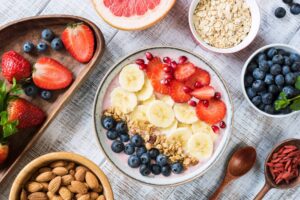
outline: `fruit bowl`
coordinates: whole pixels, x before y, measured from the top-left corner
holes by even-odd
[[[298,111],[294,111],[285,113],[273,113],[275,114],[265,112],[264,109],[260,110],[257,106],[256,107],[249,97],[246,90],[246,83],[245,85],[246,78],[245,78],[247,73],[250,74],[247,71],[249,65],[255,58],[258,54],[272,48],[281,49],[287,52],[294,53],[300,55],[300,51],[293,47],[289,45],[283,44],[271,44],[262,47],[254,52],[248,59],[245,63],[242,71],[241,78],[241,82],[243,93],[245,97],[251,106],[252,107],[257,111],[262,114],[269,117],[279,118],[283,117],[287,117],[295,114],[299,112]],[[296,72],[291,69],[291,73],[295,74],[300,72],[300,71]],[[284,79],[285,83],[283,84],[286,84],[286,78]],[[283,74],[284,78],[287,74]],[[274,79],[274,83],[278,86],[275,82],[275,77]],[[270,87],[269,84],[266,83],[267,86]],[[284,73],[283,70],[279,73]],[[285,85],[280,86],[283,87],[287,85]],[[279,91],[279,92],[283,91],[283,89]],[[279,96],[278,94],[275,96]],[[283,69],[284,66],[281,68]],[[267,72],[265,73],[270,73],[268,72]],[[289,86],[291,86],[295,86],[291,85]],[[282,65],[286,65],[284,64],[283,64]],[[264,82],[266,81],[265,79]]]
[[[99,87],[95,98],[93,115],[94,119],[94,125],[96,137],[103,152],[109,161],[120,171],[124,174],[136,180],[146,184],[157,185],[175,185],[184,183],[192,180],[204,174],[220,157],[224,151],[229,140],[231,132],[233,113],[233,108],[229,93],[223,80],[216,70],[207,62],[201,57],[183,49],[172,47],[154,47],[146,49],[140,50],[123,58],[115,65],[111,68],[103,79]],[[137,169],[132,168],[127,165],[127,155],[123,153],[116,154],[111,148],[112,142],[107,138],[106,131],[101,124],[102,120],[103,112],[107,107],[111,92],[119,84],[116,77],[119,77],[124,66],[130,66],[129,64],[133,63],[140,58],[145,58],[145,53],[147,56],[147,51],[162,58],[164,57],[177,58],[181,56],[184,56],[188,58],[190,62],[197,66],[198,66],[210,73],[211,79],[211,83],[217,91],[219,91],[222,95],[222,99],[227,107],[227,112],[226,116],[223,120],[227,124],[227,128],[220,131],[220,137],[215,141],[212,155],[205,161],[190,167],[180,174],[173,174],[170,176],[166,177],[162,175],[148,176],[144,176],[139,173]]]

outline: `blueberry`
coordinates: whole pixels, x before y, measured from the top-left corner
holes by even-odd
[[[104,116],[103,118],[102,116],[101,122],[103,127],[107,130],[112,130],[115,126],[116,122],[115,121],[112,117],[108,116]]]
[[[289,4],[293,3],[293,0],[283,0],[284,3]]]
[[[247,87],[251,86],[254,80],[252,76],[248,75],[246,75],[244,81],[246,87]]]
[[[291,68],[293,72],[297,72],[300,71],[300,62],[294,62],[291,67]]]
[[[262,70],[258,68],[256,68],[253,72],[253,76],[255,80],[260,80],[264,79],[265,75],[265,72]]]
[[[300,62],[300,55],[299,55],[295,53],[291,53],[290,58],[292,62]]]
[[[123,151],[124,149],[125,148],[123,143],[119,140],[115,140],[115,142],[114,140],[111,146],[112,151],[116,153],[119,153]]]
[[[252,85],[252,89],[257,92],[261,92],[265,90],[266,88],[265,87],[265,83],[264,82],[260,80],[255,80],[257,81],[254,81]],[[253,98],[255,95],[254,96],[251,95]]]
[[[54,37],[54,33],[49,29],[44,29],[41,34],[41,36],[44,40],[51,41]]]
[[[261,60],[259,63],[259,69],[260,69],[265,72],[267,72],[269,70],[269,66],[267,61],[265,60]]]
[[[134,155],[130,155],[130,157],[128,159],[128,165],[133,168],[136,168],[140,166],[140,160],[138,156]]]
[[[274,13],[277,18],[283,18],[286,14],[286,10],[282,7],[278,7],[277,10],[276,8]]]
[[[142,164],[140,167],[139,172],[140,170],[141,175],[146,176],[150,175],[151,171],[148,166],[149,165]]]
[[[262,95],[262,100],[263,104],[269,105],[273,103],[273,94],[271,93],[266,93]]]
[[[143,145],[142,147],[138,147],[136,150],[136,155],[139,157],[143,154],[147,152],[147,150]]]
[[[290,65],[292,64],[292,61],[289,56],[284,56],[284,64],[289,66]]]
[[[289,73],[290,71],[290,67],[288,66],[283,66],[282,70],[282,74],[285,75]]]
[[[42,99],[46,100],[50,100],[52,97],[52,92],[48,90],[42,90],[40,94]]]
[[[270,69],[270,73],[275,76],[276,75],[280,74],[282,69],[280,68],[282,67],[278,64],[274,64]]]
[[[280,113],[283,114],[288,114],[292,112],[292,110],[288,107],[285,108],[280,110]]]
[[[264,107],[264,111],[269,114],[274,114],[275,112],[275,110],[273,106],[271,105],[267,105]]]
[[[246,92],[249,98],[251,99],[256,96],[256,92],[253,88],[249,87],[250,88],[247,88]]]
[[[36,96],[39,91],[39,90],[34,84],[30,84],[28,85],[24,88],[24,90],[26,95],[28,96],[32,96],[32,97]]]
[[[39,52],[45,52],[47,49],[47,44],[44,42],[39,42],[37,46],[38,53]]]
[[[269,61],[267,61],[269,68],[273,65],[273,63],[270,59]]]
[[[132,144],[136,147],[141,147],[143,145],[144,141],[142,137],[140,135],[136,134],[137,135],[133,135],[130,139],[131,144]]]
[[[279,93],[279,88],[275,85],[270,85],[268,88],[268,92],[269,92],[275,95]]]
[[[289,52],[282,49],[278,49],[278,54],[282,55],[284,58],[284,56],[288,56],[291,54]]]
[[[270,85],[274,83],[274,76],[270,74],[267,74],[265,77],[264,82],[268,85]]]
[[[163,166],[161,167],[161,171],[162,175],[167,177],[168,176],[171,174],[171,167],[168,165]]]
[[[167,164],[168,163],[168,159],[167,156],[163,155],[164,154],[159,154],[156,159],[156,163],[161,166],[163,166]]]
[[[268,59],[269,57],[270,59],[277,54],[277,52],[276,48],[270,48],[267,52]]]
[[[59,38],[54,38],[51,42],[51,48],[55,50],[59,50],[63,48],[63,43],[61,39]]]
[[[263,60],[267,60],[267,57],[265,53],[262,52],[258,54],[257,57],[257,61],[258,63]]]
[[[183,165],[181,163],[177,162],[176,162],[172,164],[171,167],[172,172],[176,174],[180,174],[183,170]]]
[[[296,95],[296,90],[291,86],[286,86],[281,90],[284,92],[288,98],[294,97],[295,93]]]
[[[125,145],[125,149],[124,150],[125,154],[130,155],[132,155],[135,151],[135,147],[131,144],[130,143]]]
[[[128,130],[127,123],[123,121],[119,121],[116,125],[116,128],[115,128],[117,132],[124,134],[127,134],[128,132]]]
[[[155,175],[159,175],[161,172],[161,167],[159,165],[155,164],[151,164],[150,166],[151,172]]]
[[[28,53],[32,52],[34,48],[34,44],[32,42],[28,41],[24,43],[23,47],[23,51],[27,53]]]
[[[277,75],[276,75],[275,79],[275,83],[278,85],[284,85],[285,81],[285,79],[283,75],[281,74]]]
[[[145,164],[149,163],[151,159],[149,155],[149,153],[145,152],[147,153],[143,153],[140,157],[141,163]]]
[[[287,85],[291,85],[295,84],[296,80],[296,77],[294,73],[289,73],[285,75],[285,81]]]
[[[107,138],[111,140],[114,140],[118,138],[118,133],[114,130],[108,130],[106,134]]]
[[[130,138],[128,134],[120,134],[119,136],[121,141],[123,142],[127,142],[131,139]],[[118,133],[118,132],[117,131],[117,133]]]
[[[272,59],[272,62],[275,64],[283,64],[284,60],[284,58],[281,54],[277,54],[279,55],[275,55]]]
[[[149,155],[151,159],[156,159],[156,158],[159,154],[159,150],[155,148],[151,148],[149,151]]]
[[[256,96],[251,99],[251,100],[254,105],[257,106],[262,102],[261,97],[262,96]]]
[[[247,70],[249,73],[252,73],[254,70],[255,69],[258,67],[256,63],[254,62],[252,62],[248,65]]]
[[[265,106],[262,102],[261,104],[257,106],[258,109],[263,111]]]
[[[296,15],[300,14],[300,4],[298,3],[293,3],[290,8],[290,12],[295,15]]]

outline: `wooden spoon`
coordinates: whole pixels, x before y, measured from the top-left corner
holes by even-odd
[[[267,164],[274,152],[277,152],[282,146],[289,145],[294,145],[300,149],[300,139],[296,139],[292,138],[294,139],[289,139],[282,142],[273,148],[271,152],[268,156],[265,161],[264,169],[265,177],[265,183],[263,187],[260,192],[259,192],[255,198],[255,200],[261,200],[269,190],[273,188],[282,189],[288,189],[294,187],[300,183],[300,176],[293,180],[288,184],[287,184],[283,182],[279,184],[275,184],[275,183],[269,170],[266,164]]]
[[[232,156],[229,161],[227,168],[226,174],[223,180],[223,181],[219,187],[215,192],[210,198],[210,200],[216,200],[227,185],[234,180],[242,176],[248,172],[253,166],[256,160],[256,151],[253,147],[249,146],[247,146],[237,150]]]

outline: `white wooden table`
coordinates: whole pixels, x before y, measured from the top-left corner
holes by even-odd
[[[129,32],[119,31],[109,26],[98,17],[89,0],[0,0],[0,24],[2,25],[8,22],[30,16],[53,14],[69,14],[78,15],[89,19],[96,23],[104,34],[106,42],[106,50],[102,60],[87,80],[34,146],[22,159],[12,174],[9,175],[5,182],[0,185],[0,200],[8,199],[11,184],[20,169],[33,159],[41,155],[55,151],[72,151],[85,156],[97,163],[104,171],[110,180],[116,199],[126,200],[139,199],[166,199],[170,200],[189,199],[207,199],[220,183],[221,179],[224,174],[225,166],[228,157],[236,147],[245,144],[256,146],[258,153],[258,160],[253,170],[246,175],[230,185],[223,194],[222,199],[252,199],[264,184],[263,162],[273,145],[286,138],[299,137],[299,128],[300,114],[284,119],[273,119],[267,118],[255,112],[246,101],[242,93],[240,83],[240,75],[243,64],[249,55],[258,48],[269,43],[286,43],[300,47],[300,16],[292,16],[289,12],[285,18],[279,20],[274,17],[273,12],[277,6],[283,5],[281,1],[259,0],[262,18],[260,31],[258,36],[255,40],[246,50],[232,55],[221,55],[203,51],[192,39],[188,26],[187,13],[191,0],[178,0],[175,6],[166,18],[159,24],[145,31]],[[92,105],[95,93],[100,81],[107,70],[122,57],[141,48],[154,45],[171,45],[185,48],[202,55],[217,68],[227,82],[234,102],[235,112],[234,126],[231,140],[223,157],[203,176],[189,183],[176,187],[157,188],[143,185],[126,177],[120,173],[110,164],[106,162],[96,143],[93,133],[92,122]],[[300,187],[286,191],[272,190],[266,195],[265,199],[299,199],[300,193]]]

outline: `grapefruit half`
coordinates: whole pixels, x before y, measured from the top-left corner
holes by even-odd
[[[94,7],[102,18],[109,24],[114,27],[118,29],[125,30],[140,30],[145,29],[153,25],[163,18],[173,6],[177,0],[93,0]]]

